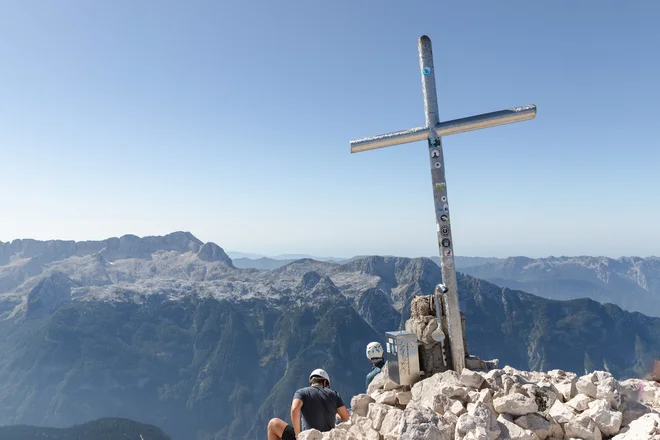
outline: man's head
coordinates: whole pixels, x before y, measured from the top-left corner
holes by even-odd
[[[330,387],[330,379],[328,374],[325,370],[321,369],[316,369],[309,375],[309,381],[310,385],[320,385],[326,387]]]
[[[384,354],[383,348],[379,342],[372,342],[367,345],[366,350],[366,355],[373,365],[383,360]]]

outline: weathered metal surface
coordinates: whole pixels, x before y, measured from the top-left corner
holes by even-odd
[[[462,118],[436,124],[434,128],[436,136],[446,136],[523,121],[530,120],[536,116],[536,105],[531,105],[519,107]],[[350,141],[350,152],[354,153],[425,140],[429,138],[432,132],[426,127],[419,127],[411,129]]]

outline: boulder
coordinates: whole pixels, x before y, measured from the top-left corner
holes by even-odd
[[[573,419],[576,415],[575,411],[570,407],[560,401],[556,401],[550,409],[548,413],[551,417],[559,423],[563,424],[568,422]]]
[[[380,430],[381,428],[382,422],[390,410],[396,410],[401,411],[400,409],[392,407],[387,405],[376,403],[370,403],[367,416],[371,421],[373,429]]]
[[[454,436],[456,440],[497,440],[501,432],[496,418],[487,405],[482,402],[476,402],[467,413],[460,416],[456,424]]]
[[[369,409],[369,404],[375,402],[375,401],[370,395],[366,394],[359,394],[352,397],[351,402],[351,407],[352,413],[357,414],[362,416],[366,416]]]
[[[465,368],[460,375],[452,371],[440,372],[418,382],[411,388],[391,385],[383,373],[377,376],[369,394],[359,394],[351,400],[352,414],[350,422],[339,424],[334,430],[322,434],[311,430],[300,435],[303,440],[404,440],[416,438],[429,438],[433,440],[476,440],[515,439],[538,440],[595,440],[603,438],[621,440],[660,440],[660,410],[660,385],[634,378],[618,383],[610,373],[599,371],[581,376],[560,370],[546,372],[527,372],[506,366],[502,369],[479,372]]]
[[[353,435],[360,440],[380,440],[380,435],[378,431],[372,427],[372,423],[370,419],[365,417],[357,417],[352,423],[348,431],[349,433]]]
[[[539,440],[544,440],[548,437],[550,437],[553,431],[553,424],[537,413],[531,413],[519,417],[514,420],[514,423],[523,429],[531,431],[535,433]]]
[[[411,401],[412,397],[412,392],[410,391],[396,391],[395,395],[396,393],[397,404],[404,406],[405,406]]]
[[[438,426],[440,421],[438,414],[429,408],[413,406],[409,405],[404,411],[398,431],[398,440],[415,440],[419,439],[438,440],[451,440],[451,437],[448,437],[446,431],[441,431]]]
[[[612,409],[609,403],[603,400],[596,400],[588,404],[589,405],[588,409],[583,413],[594,421],[603,435],[608,436],[612,436],[618,433],[621,427],[623,416],[621,412]]]
[[[322,440],[323,436],[323,434],[319,431],[315,429],[311,429],[309,430],[301,431],[299,435],[297,436],[297,440]]]
[[[498,424],[501,432],[499,439],[534,440],[539,440],[539,437],[535,433],[530,430],[525,429],[521,427],[514,423],[510,415],[505,415],[501,414],[497,419]]]
[[[499,369],[495,369],[487,372],[484,377],[487,385],[493,392],[495,392],[503,389],[502,378],[504,374],[503,370]]]
[[[538,411],[538,406],[532,398],[517,393],[508,395],[493,400],[494,407],[497,412],[501,414],[503,413],[510,414],[514,416],[520,416]]]
[[[461,402],[455,399],[450,399],[450,405],[449,403],[448,411],[452,413],[458,417],[467,412],[465,408]]]
[[[374,400],[378,403],[385,404],[393,406],[397,404],[397,396],[395,392],[396,391],[384,391],[384,392],[378,395]]]
[[[403,386],[393,381],[388,378],[384,385],[383,384],[383,389],[386,391],[396,390],[402,388]]]
[[[587,415],[581,414],[565,424],[564,428],[566,436],[570,438],[578,438],[584,440],[602,440],[602,435],[596,423],[589,417]]]
[[[464,368],[461,373],[460,378],[460,383],[464,386],[470,388],[479,389],[484,380],[483,376],[477,372]]]
[[[380,426],[378,429],[383,436],[388,437],[397,437],[403,416],[404,411],[400,409],[396,408],[389,407],[389,409],[384,417]]]
[[[448,399],[453,397],[463,399],[467,399],[467,391],[459,382],[457,373],[453,371],[445,371],[447,372],[437,373],[430,378],[416,383],[412,388],[412,394],[411,403],[431,408],[440,414],[444,413],[446,408],[449,403]]]
[[[628,430],[624,433],[620,433],[612,438],[612,440],[656,440],[660,435],[660,414],[650,413],[642,416],[638,419],[631,422]]]
[[[597,386],[596,398],[604,400],[608,402],[613,409],[617,409],[622,401],[621,390],[619,384],[613,377],[609,376],[610,377],[603,377],[599,382]]]
[[[594,400],[592,398],[584,394],[579,394],[565,404],[570,407],[579,412],[585,411],[588,407],[589,403]]]
[[[342,429],[333,429],[333,430],[322,433],[322,440],[361,440],[348,430]]]
[[[592,398],[597,398],[597,387],[595,383],[591,379],[591,375],[586,375],[581,377],[577,381],[575,385],[577,390],[577,393],[582,394],[588,396]]]

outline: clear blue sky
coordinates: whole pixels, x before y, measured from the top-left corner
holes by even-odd
[[[438,253],[427,148],[423,142],[350,155],[349,140],[424,125],[424,117],[417,49],[417,38],[426,33],[433,41],[441,121],[532,103],[539,107],[536,120],[443,138],[456,255],[494,256],[603,255],[611,256],[660,254],[660,158],[658,138],[660,86],[660,1],[451,2],[399,1],[119,1],[4,1],[0,18],[0,239],[99,239],[126,234],[157,235],[184,229],[227,250],[266,254],[295,253],[342,256],[358,254],[434,255]]]

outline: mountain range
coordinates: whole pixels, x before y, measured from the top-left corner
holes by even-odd
[[[332,262],[340,264],[347,263],[354,260],[367,258],[375,255],[365,255],[355,256],[350,258],[318,257],[303,255],[285,255],[274,257],[267,257],[254,254],[246,254],[234,252],[228,254],[232,260],[234,265],[239,268],[253,268],[263,270],[273,270],[291,263],[300,259],[312,259],[318,261]],[[457,269],[470,268],[501,260],[497,258],[483,257],[473,257],[455,256],[455,264]],[[430,259],[439,265],[440,261],[439,257],[431,257]]]
[[[456,269],[465,273],[489,281],[497,285],[527,292],[546,298],[564,300],[569,299],[590,298],[602,303],[613,303],[628,311],[636,311],[652,316],[660,316],[660,257],[641,258],[637,257],[624,257],[616,259],[605,257],[559,257],[539,258],[517,257],[501,258],[456,256],[455,261]],[[253,255],[254,258],[239,257],[233,259],[234,266],[241,268],[254,268],[264,270],[273,270],[297,260],[293,258],[275,257],[271,258]],[[342,264],[358,259],[368,258],[370,256],[357,256],[347,259],[329,259],[310,257],[320,261],[331,261]],[[440,262],[438,257],[430,257],[438,266]]]
[[[40,440],[44,439],[55,440],[115,440],[119,439],[134,440],[172,440],[162,430],[154,426],[138,423],[127,419],[105,418],[65,428],[40,427],[23,425],[0,426],[0,440]]]
[[[218,244],[202,242],[186,231],[159,237],[126,236],[87,242],[19,240],[0,244],[0,333],[0,423],[63,427],[105,417],[128,418],[160,427],[177,440],[262,439],[270,417],[287,418],[291,398],[296,388],[305,385],[308,372],[320,366],[330,372],[332,386],[347,400],[364,390],[364,377],[370,368],[363,351],[368,342],[383,339],[383,332],[403,328],[413,295],[430,294],[442,278],[439,266],[428,258],[365,257],[342,263],[300,259],[271,270],[240,269]],[[470,352],[517,368],[546,370],[558,368],[579,373],[601,368],[620,378],[644,375],[660,349],[660,320],[587,299],[563,301],[547,299],[458,273],[460,306],[467,318],[466,331]]]
[[[473,276],[486,280],[498,285],[525,291],[542,297],[562,300],[582,298],[590,298],[602,303],[613,303],[626,310],[640,312],[650,316],[660,316],[660,258],[656,257],[641,258],[637,257],[624,257],[616,259],[604,257],[555,257],[535,259],[524,257],[514,257],[469,267],[461,267],[462,271]]]

